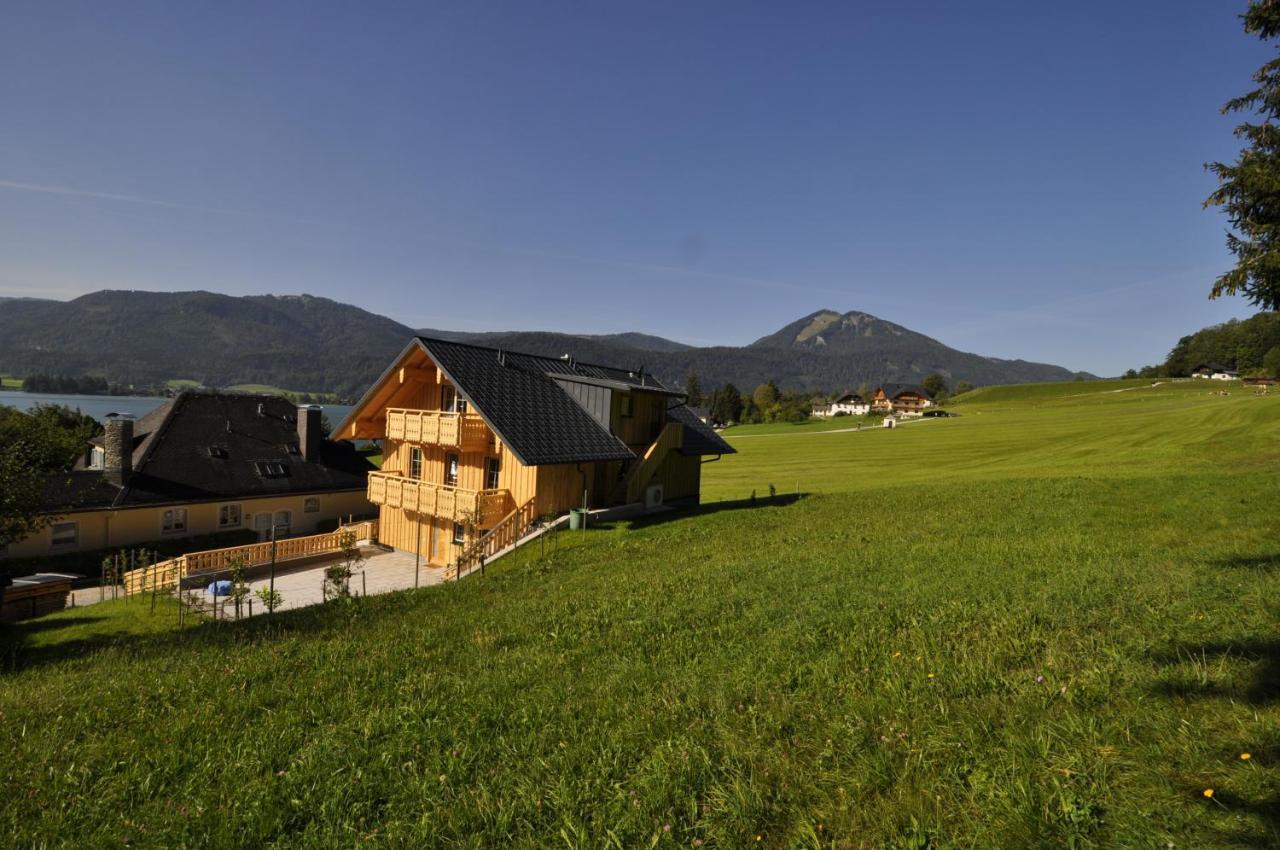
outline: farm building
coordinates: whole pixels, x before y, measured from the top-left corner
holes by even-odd
[[[812,415],[816,417],[830,417],[838,414],[859,415],[864,415],[870,412],[871,406],[870,401],[857,393],[846,393],[838,398],[828,403],[813,406]]]
[[[1201,364],[1192,369],[1191,376],[1194,378],[1229,381],[1238,379],[1239,376],[1237,371],[1217,364]]]
[[[418,553],[431,565],[460,564],[501,529],[513,529],[516,536],[536,518],[563,514],[573,508],[627,504],[698,503],[703,458],[735,451],[685,405],[685,395],[667,388],[646,371],[581,363],[570,357],[550,358],[421,337],[410,343],[340,425],[335,433],[347,439],[384,440],[384,466],[368,478],[368,498],[379,507],[379,541],[398,549]]]
[[[0,557],[33,557],[111,548],[251,528],[264,537],[275,524],[279,536],[313,532],[317,526],[346,516],[371,513],[372,507],[365,498],[365,474],[374,467],[348,443],[333,442],[322,435],[320,407],[299,408],[278,396],[185,391],[140,419],[121,414],[108,418],[104,434],[91,440],[73,471],[49,478],[46,510],[53,520],[42,531],[8,547]]]
[[[931,396],[922,387],[906,384],[883,384],[875,390],[870,405],[872,411],[900,416],[917,417],[923,415],[924,410],[933,404]]]

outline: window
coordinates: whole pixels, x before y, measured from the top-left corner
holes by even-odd
[[[105,467],[105,450],[99,447],[95,447],[91,449],[89,461],[89,469],[100,470]]]
[[[56,523],[51,526],[51,546],[57,548],[70,548],[78,545],[78,522],[68,522],[64,523]]]
[[[169,534],[184,533],[187,529],[187,510],[182,508],[166,509],[162,515],[162,533]]]
[[[629,395],[622,395],[620,398],[620,415],[624,417],[629,417],[633,415],[633,398]]]
[[[242,521],[242,512],[241,505],[237,504],[229,504],[220,506],[218,524],[220,528],[236,528],[240,526]]]
[[[409,469],[409,477],[412,479],[421,479],[423,471],[423,453],[421,448],[415,446],[410,448]]]
[[[453,537],[452,542],[456,545],[463,545],[465,542],[465,528],[463,524],[454,522]]]
[[[291,512],[286,510],[275,512],[274,519],[274,524],[276,527],[276,533],[277,537],[286,536],[290,533],[291,521]]]
[[[455,453],[448,453],[445,459],[445,476],[444,485],[452,487],[456,487],[458,483],[459,469],[459,456]]]
[[[468,410],[466,400],[459,397],[454,387],[450,385],[442,385],[441,390],[441,411],[451,412],[464,413]]]
[[[304,513],[315,513],[320,511],[320,497],[307,497],[304,502]]]
[[[288,470],[281,461],[254,461],[253,463],[255,470],[259,476],[270,479],[288,477],[289,474]]]
[[[494,457],[488,457],[486,461],[485,479],[484,488],[492,490],[498,488],[499,484],[500,462],[500,458]]]

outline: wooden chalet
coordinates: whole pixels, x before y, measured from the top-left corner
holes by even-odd
[[[625,504],[697,503],[702,459],[735,451],[685,404],[685,395],[666,387],[645,371],[580,363],[569,357],[549,358],[422,337],[413,340],[334,431],[342,439],[384,441],[384,467],[368,477],[368,497],[379,509],[379,542],[421,555],[428,564],[459,564],[478,543],[501,533],[506,543],[514,542],[533,520],[584,506],[594,508]]]
[[[928,392],[916,385],[904,384],[884,384],[876,388],[871,401],[871,410],[878,413],[917,417],[922,416],[925,409],[933,404],[932,399]]]

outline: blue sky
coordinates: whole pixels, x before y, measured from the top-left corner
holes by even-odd
[[[918,3],[471,3],[7,4],[0,38],[0,294],[68,298],[103,288],[324,294],[418,326],[604,332],[642,330],[697,344],[744,344],[818,308],[866,310],[980,354],[1048,361],[1105,375],[1161,359],[1181,334],[1251,311],[1242,300],[1207,301],[1211,279],[1229,265],[1220,215],[1199,206],[1213,184],[1202,163],[1234,156],[1233,121],[1217,111],[1274,52],[1240,30],[1242,2]]]

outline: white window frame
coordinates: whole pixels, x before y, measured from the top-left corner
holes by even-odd
[[[90,451],[89,469],[97,470],[101,470],[105,468],[105,448],[94,446]]]
[[[63,549],[78,548],[79,544],[79,522],[74,520],[50,524],[50,548]],[[73,533],[70,539],[65,539],[59,542],[58,535],[59,528],[65,529],[70,527]]]
[[[240,528],[243,524],[243,509],[241,504],[237,503],[230,503],[219,506],[219,512],[218,527],[221,529]],[[234,521],[232,521],[232,513],[234,513]]]
[[[319,513],[321,510],[321,502],[320,497],[316,496],[311,497],[306,497],[304,500],[304,513]]]
[[[444,485],[450,487],[457,487],[460,479],[460,454],[451,452],[445,455],[444,464]]]
[[[452,543],[455,545],[465,545],[465,526],[461,523],[455,521],[453,530]]]
[[[161,535],[168,535],[185,534],[188,529],[188,513],[186,508],[172,508],[162,511],[161,518]]]
[[[408,477],[415,480],[422,479],[424,460],[424,452],[419,446],[411,446],[409,450],[409,462]]]

